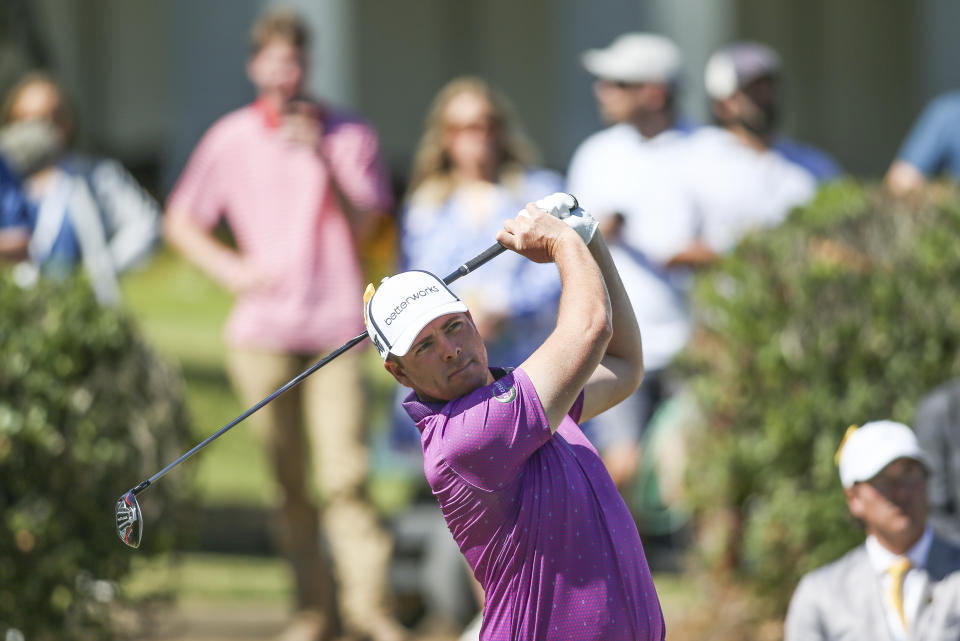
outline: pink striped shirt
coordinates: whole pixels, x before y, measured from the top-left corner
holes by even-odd
[[[369,125],[348,116],[327,112],[322,143],[326,164],[314,150],[282,139],[275,115],[267,113],[262,105],[255,103],[223,116],[208,130],[192,154],[169,199],[169,211],[187,215],[207,230],[225,217],[244,257],[276,279],[272,287],[239,296],[226,324],[225,335],[230,345],[271,350],[310,353],[326,351],[362,332],[362,277],[357,252],[345,214],[341,210],[330,183],[331,171],[344,194],[360,212],[387,211],[393,206],[388,177],[380,158],[377,135]]]

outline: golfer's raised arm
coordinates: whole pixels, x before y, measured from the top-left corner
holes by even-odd
[[[625,399],[637,389],[642,381],[644,373],[643,355],[640,330],[632,306],[602,235],[596,232],[588,246],[603,276],[611,305],[613,332],[601,362],[591,376],[584,389],[584,402],[580,419],[585,420],[593,417]]]
[[[505,231],[499,232],[497,240],[507,247],[537,262],[555,262],[559,271],[562,287],[556,328],[541,346],[520,366],[528,375],[536,390],[551,429],[555,431],[601,362],[612,334],[611,311],[602,272],[587,246],[576,232],[565,223],[529,205],[523,214],[505,224]]]

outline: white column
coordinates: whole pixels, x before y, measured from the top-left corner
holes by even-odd
[[[736,32],[736,0],[650,0],[650,16],[653,29],[673,39],[683,54],[685,70],[681,92],[680,113],[703,123],[708,122],[710,117],[708,103],[704,87],[704,68],[711,54],[734,39]]]

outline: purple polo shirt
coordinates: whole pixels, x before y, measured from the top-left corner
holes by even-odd
[[[582,393],[553,436],[537,394],[524,370],[493,370],[498,381],[445,404],[420,402],[412,392],[403,403],[421,433],[425,474],[450,530],[486,593],[481,641],[557,640],[574,641],[663,641],[665,632],[663,617],[636,525],[597,453],[576,424],[582,409]]]

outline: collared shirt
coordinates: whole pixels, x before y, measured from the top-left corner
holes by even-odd
[[[926,567],[927,560],[933,539],[933,530],[928,526],[919,540],[906,553],[911,565],[903,580],[903,609],[908,628],[912,626],[916,620],[927,585],[926,575],[922,572]],[[895,554],[882,546],[875,536],[871,535],[866,540],[865,545],[869,560],[880,582],[882,595],[888,593],[892,579],[886,571],[900,555]],[[907,637],[898,615],[884,598],[882,603],[890,631],[895,641],[902,641]]]
[[[169,200],[170,210],[186,214],[204,228],[211,228],[223,217],[229,224],[241,254],[274,280],[271,287],[239,296],[225,329],[228,342],[238,346],[309,353],[329,349],[362,332],[362,276],[351,230],[330,183],[331,171],[347,199],[360,211],[387,210],[393,205],[388,178],[379,156],[378,136],[370,126],[351,117],[327,112],[324,117],[323,158],[313,149],[285,140],[278,127],[279,120],[256,103],[223,116],[207,132],[194,151]]]
[[[521,368],[508,373],[492,369],[496,381],[448,403],[423,403],[412,392],[403,403],[421,433],[425,476],[440,505],[449,528],[486,594],[480,638],[484,641],[534,640],[539,641],[661,641],[664,637],[663,617],[636,526],[599,456],[576,424],[584,402],[582,393],[555,433],[550,428],[533,384]]]

